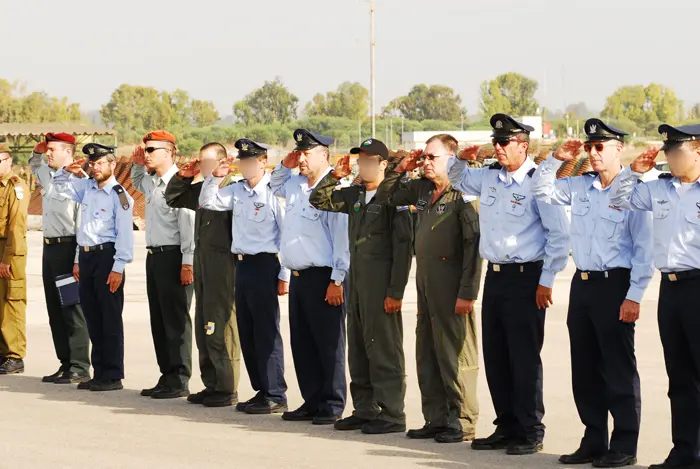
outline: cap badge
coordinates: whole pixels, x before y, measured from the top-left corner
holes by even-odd
[[[669,133],[666,132],[662,133],[662,139],[663,141],[667,141],[668,139],[668,134]]]
[[[247,152],[248,150],[248,145],[247,143],[243,143],[242,145],[241,143],[241,151]]]
[[[296,136],[296,138],[297,142],[301,142],[303,139],[303,135],[302,133],[298,133]]]
[[[95,148],[94,147],[90,147],[88,151],[88,152],[90,155],[94,155],[95,151]]]
[[[497,122],[496,120],[495,127],[497,129],[501,129],[503,128],[503,124],[502,121],[498,120]]]
[[[373,143],[372,139],[370,139],[366,140],[363,144],[363,146],[367,146],[372,144]]]
[[[592,134],[596,133],[597,131],[597,125],[591,125],[589,128],[589,133]]]

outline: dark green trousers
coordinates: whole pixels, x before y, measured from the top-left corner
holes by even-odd
[[[392,261],[373,261],[362,259],[352,264],[350,271],[351,275],[349,285],[350,291],[347,318],[348,360],[351,380],[350,389],[354,407],[353,414],[358,417],[372,420],[378,418],[394,423],[405,424],[404,401],[406,389],[405,370],[405,360],[403,348],[403,329],[401,313],[387,314],[384,309],[384,303],[391,274]]]
[[[197,247],[194,256],[194,267],[196,306],[195,311],[195,338],[199,354],[199,363],[202,381],[207,390],[230,393],[237,393],[240,374],[240,358],[241,352],[238,334],[234,300],[235,294],[235,268],[233,253]]]
[[[176,389],[189,390],[189,380],[191,376],[192,323],[189,311],[193,293],[193,285],[183,286],[181,282],[181,269],[182,255],[178,245],[177,249],[161,252],[148,253],[146,260],[146,277],[152,335],[158,364],[161,375],[159,382]]]
[[[42,262],[42,276],[50,327],[56,355],[61,364],[59,369],[87,375],[90,367],[89,350],[89,336],[86,322],[80,304],[72,306],[62,307],[58,291],[55,282],[57,276],[71,273],[75,262],[76,246],[76,241],[50,245],[44,244]]]
[[[433,427],[449,427],[472,433],[475,429],[478,418],[477,379],[478,375],[478,345],[476,333],[475,314],[461,315],[454,314],[462,271],[462,263],[427,259],[417,259],[417,278],[418,312],[416,334],[416,353],[418,380],[422,399],[422,410],[426,423]]]

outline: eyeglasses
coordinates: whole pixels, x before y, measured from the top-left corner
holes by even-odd
[[[455,155],[438,155],[423,153],[421,156],[421,158],[425,160],[432,161],[439,158],[443,157],[450,157]]]
[[[4,158],[0,158],[0,163],[8,160],[12,161],[12,157],[8,157]]]
[[[151,154],[156,151],[159,150],[168,150],[167,148],[159,147],[146,147],[144,151],[149,154]]]
[[[585,152],[588,153],[594,148],[599,153],[603,151],[607,144],[603,143],[595,143],[593,144],[589,143],[585,143],[583,147]]]
[[[517,140],[513,139],[512,139],[508,137],[498,137],[496,138],[492,138],[492,143],[494,147],[497,145],[501,146],[503,148],[509,145],[512,142]]]

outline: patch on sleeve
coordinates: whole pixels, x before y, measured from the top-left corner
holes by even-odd
[[[206,332],[206,335],[213,335],[215,331],[215,327],[216,327],[214,322],[208,322],[205,326],[204,328]]]
[[[23,186],[19,185],[19,184],[14,186],[15,193],[18,200],[22,200],[24,196]]]
[[[399,212],[406,211],[410,209],[410,207],[409,205],[405,205],[403,206],[398,206],[396,207],[396,211]]]

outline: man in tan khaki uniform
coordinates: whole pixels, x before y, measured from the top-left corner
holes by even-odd
[[[24,369],[23,359],[26,354],[26,279],[25,275],[27,247],[26,238],[26,223],[29,199],[28,187],[12,170],[12,155],[7,148],[0,146],[0,375],[22,373]]]

